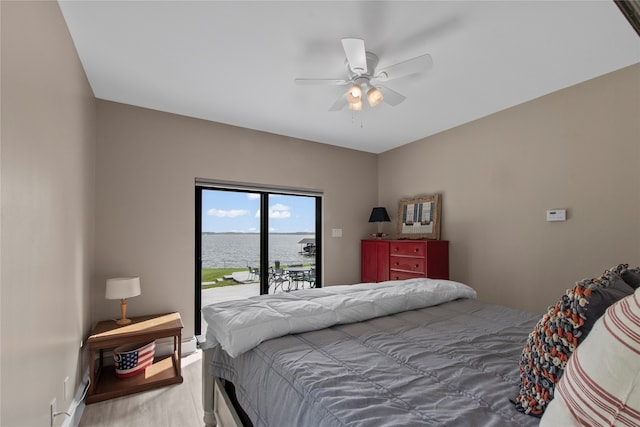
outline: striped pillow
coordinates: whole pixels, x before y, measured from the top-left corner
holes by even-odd
[[[606,312],[596,323],[591,332],[574,352],[569,360],[564,374],[557,385],[554,399],[550,402],[541,420],[540,426],[576,425],[591,426],[640,426],[640,287],[634,294],[624,298],[608,308]]]

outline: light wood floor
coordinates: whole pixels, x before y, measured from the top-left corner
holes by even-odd
[[[195,427],[204,425],[201,392],[201,350],[182,358],[182,367],[183,383],[106,401],[86,405],[79,424],[80,427],[129,427],[133,426],[142,427]]]

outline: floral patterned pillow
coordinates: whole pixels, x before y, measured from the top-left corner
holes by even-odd
[[[515,400],[516,409],[524,413],[540,417],[553,397],[555,385],[561,378],[570,356],[584,338],[588,331],[582,329],[588,318],[591,324],[604,313],[608,305],[599,304],[589,305],[595,290],[606,288],[624,289],[624,292],[616,292],[617,297],[610,297],[611,302],[634,292],[622,279],[620,273],[628,268],[628,264],[621,264],[604,272],[601,277],[578,281],[573,288],[567,290],[560,300],[548,309],[529,335],[521,356],[519,366],[521,378],[519,393]]]

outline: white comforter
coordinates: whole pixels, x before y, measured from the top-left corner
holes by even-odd
[[[220,345],[230,356],[235,357],[253,348],[265,340],[290,334],[320,329],[339,324],[351,323],[405,311],[437,305],[460,298],[476,298],[476,292],[467,285],[452,281],[421,278],[404,280],[329,287],[268,295],[257,296],[246,299],[218,303],[207,306],[202,309],[207,326],[207,331],[205,349]]]

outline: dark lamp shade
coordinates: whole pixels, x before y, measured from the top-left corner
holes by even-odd
[[[382,207],[374,207],[371,213],[369,220],[369,222],[390,222],[390,219],[386,210],[386,208]]]

